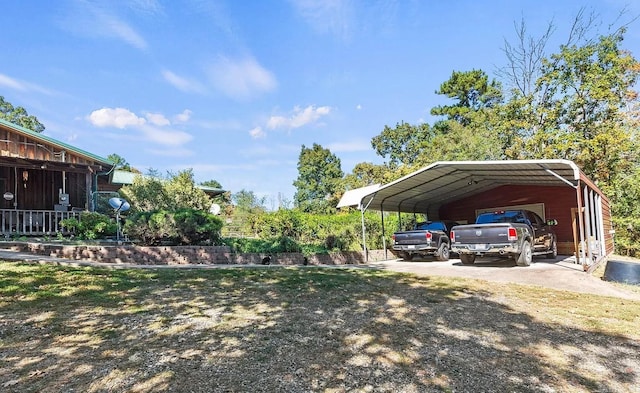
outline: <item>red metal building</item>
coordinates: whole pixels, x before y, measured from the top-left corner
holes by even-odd
[[[393,182],[374,189],[360,197],[359,204],[362,211],[370,210],[424,214],[430,220],[445,219],[472,223],[479,212],[490,210],[503,210],[507,208],[525,208],[535,211],[545,219],[555,219],[559,222],[556,228],[559,252],[566,255],[576,255],[576,260],[588,265],[612,253],[614,249],[613,231],[609,201],[599,188],[572,162],[567,160],[507,160],[503,161],[461,161],[437,162]]]

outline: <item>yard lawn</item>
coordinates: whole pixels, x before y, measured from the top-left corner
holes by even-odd
[[[0,262],[0,392],[487,392],[640,392],[640,302],[525,286],[464,279],[424,277],[375,270],[296,267],[233,268],[204,270],[166,269],[116,270]]]

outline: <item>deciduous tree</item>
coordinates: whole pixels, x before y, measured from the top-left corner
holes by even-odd
[[[341,166],[340,159],[328,149],[323,148],[321,145],[314,143],[312,147],[308,148],[302,145],[298,163],[298,176],[293,184],[296,188],[296,192],[294,196],[294,201],[297,207],[304,211],[317,213],[333,211],[338,201],[338,197],[342,191],[340,187],[342,183],[343,173]]]
[[[23,107],[15,107],[9,102],[5,100],[3,96],[0,96],[0,118],[35,132],[40,133],[45,130],[45,126],[33,115],[29,115]]]

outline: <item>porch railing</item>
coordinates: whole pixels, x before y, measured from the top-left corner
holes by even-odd
[[[72,233],[60,225],[61,220],[72,218],[78,218],[82,212],[78,211],[33,210],[0,209],[0,224],[1,234],[5,236],[27,236],[50,235],[55,235],[59,233],[66,235]]]

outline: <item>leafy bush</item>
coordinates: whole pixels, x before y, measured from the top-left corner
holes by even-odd
[[[125,199],[130,203],[132,212],[151,212],[165,210],[192,209],[201,210],[209,210],[212,202],[211,198],[202,190],[197,187],[193,178],[193,174],[192,170],[186,170],[174,175],[170,175],[167,179],[163,179],[140,175],[134,177],[133,184],[122,187],[120,191]]]
[[[181,209],[174,211],[162,210],[136,213],[127,220],[124,230],[131,238],[137,239],[146,245],[155,245],[167,243],[178,245],[212,245],[221,244],[220,231],[222,227],[222,221],[217,217],[201,210],[189,209]]]
[[[224,244],[228,245],[235,253],[275,253],[298,252],[303,252],[303,248],[290,237],[283,236],[266,239],[231,238],[224,239]]]
[[[73,218],[64,219],[59,223],[62,227],[75,233],[75,236],[81,239],[93,240],[101,237],[117,235],[117,223],[108,216],[100,213],[92,212],[82,212],[79,217],[79,219]]]
[[[301,250],[305,253],[325,253],[331,251],[359,251],[363,250],[362,241],[362,217],[360,211],[343,212],[336,214],[312,214],[303,212],[298,209],[282,209],[272,212],[255,212],[252,216],[252,232],[258,236],[260,240],[250,239],[226,239],[225,243],[232,247],[236,252],[256,252],[260,253],[277,252],[288,252],[287,250]],[[367,229],[367,245],[368,249],[383,248],[382,229],[379,214],[367,212],[365,216],[365,225]],[[385,218],[385,233],[386,245],[390,244],[391,235],[397,228],[397,216],[388,214]]]
[[[620,255],[624,255],[634,257],[640,256],[640,218],[632,217],[618,218],[614,217],[613,222],[615,230],[615,252]]]

